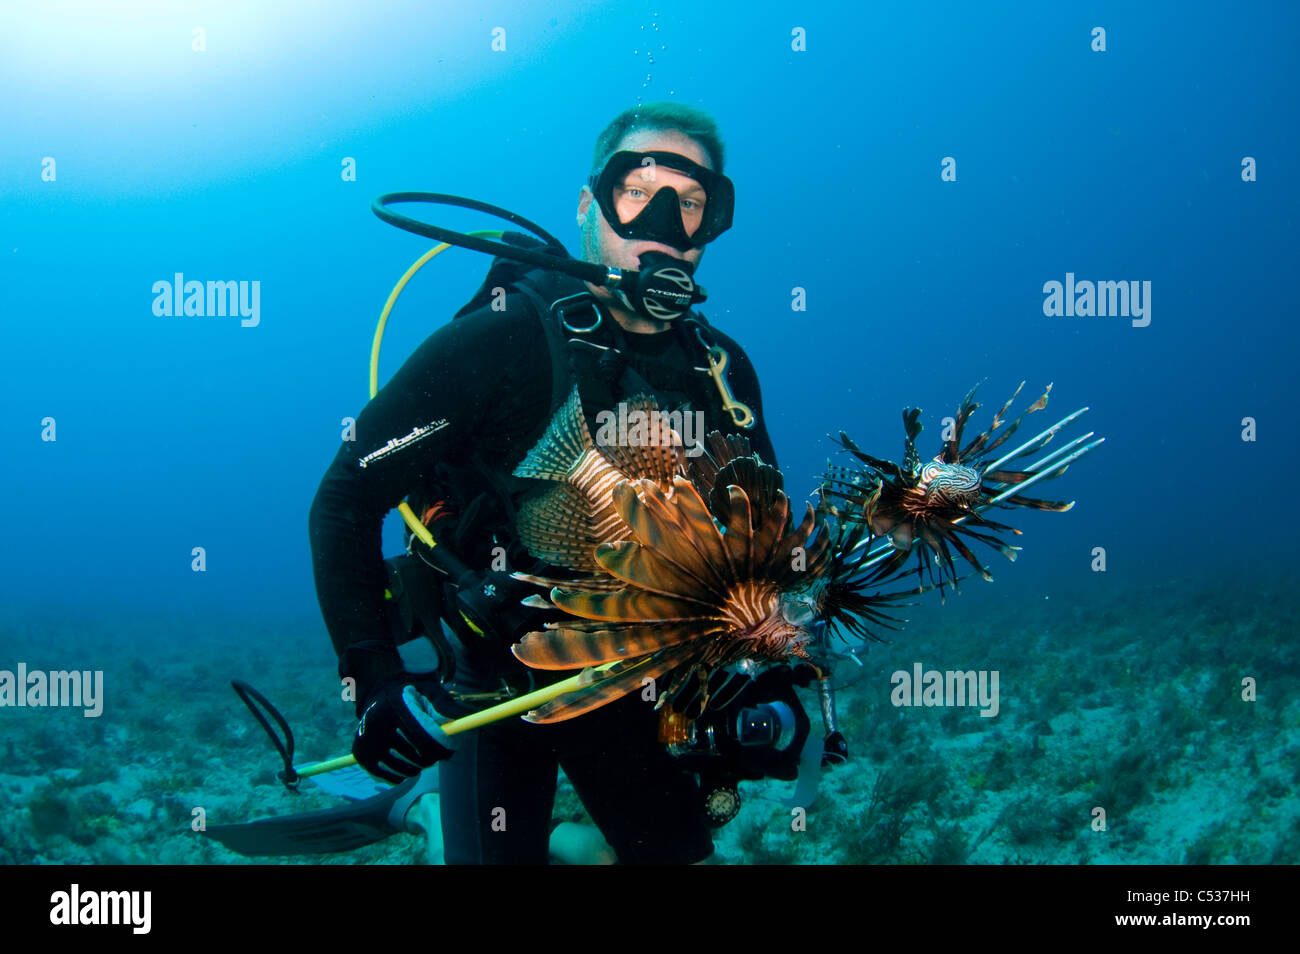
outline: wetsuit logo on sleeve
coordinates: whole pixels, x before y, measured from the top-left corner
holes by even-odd
[[[359,466],[363,469],[369,465],[390,455],[413,445],[448,426],[449,422],[445,419],[441,419],[422,426],[418,426],[405,436],[391,439],[382,447],[359,459]]]

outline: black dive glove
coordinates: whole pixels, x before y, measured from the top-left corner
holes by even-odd
[[[384,677],[370,693],[363,705],[351,752],[360,766],[373,775],[395,784],[452,755],[456,743],[440,729],[440,722],[449,721],[435,710],[434,701],[449,698],[437,678],[400,672]]]

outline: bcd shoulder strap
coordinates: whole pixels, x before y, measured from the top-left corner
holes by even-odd
[[[585,291],[585,287],[580,281],[540,270],[536,270],[523,276],[513,284],[514,288],[524,294],[529,300],[543,329],[547,343],[550,360],[552,381],[551,398],[548,419],[567,399],[574,378],[574,374],[569,358],[568,346],[559,322],[552,312],[552,304],[562,296],[553,293],[565,290],[556,279],[565,278],[564,286],[575,283]]]

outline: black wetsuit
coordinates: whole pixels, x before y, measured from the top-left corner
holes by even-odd
[[[508,477],[544,432],[552,414],[553,374],[573,379],[571,368],[553,366],[547,336],[530,299],[511,293],[502,312],[485,308],[442,326],[424,342],[357,418],[354,441],[344,443],[320,485],[310,514],[310,535],[318,597],[333,644],[361,690],[401,667],[384,609],[385,570],[381,546],[382,519],[406,496],[432,486],[447,489],[459,507],[480,499],[474,531],[459,538],[460,558],[471,567],[487,568],[493,546],[509,543],[511,497],[542,484]],[[570,722],[538,726],[514,718],[459,736],[456,754],[440,766],[445,853],[449,862],[545,863],[558,762],[623,863],[692,862],[713,850],[694,778],[680,768],[656,740],[657,715],[635,694]],[[739,431],[722,412],[716,387],[707,375],[704,348],[682,324],[655,335],[625,334],[607,314],[596,332],[566,337],[591,343],[572,345],[577,376],[588,418],[646,382],[666,401],[685,396],[693,410],[704,411],[706,430]],[[529,673],[502,645],[490,645],[464,628],[452,626],[459,637],[453,690],[460,694],[490,691]],[[751,407],[759,422],[745,434],[765,461],[776,462],[763,422],[758,380],[744,352],[729,337],[709,327],[711,337],[729,353],[726,378],[736,398]],[[583,356],[609,355],[590,345],[614,346],[627,360],[593,368]],[[511,569],[523,566],[517,545],[511,551]],[[361,643],[367,652],[347,652]]]

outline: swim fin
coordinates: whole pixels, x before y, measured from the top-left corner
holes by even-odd
[[[337,808],[258,820],[242,824],[210,825],[202,832],[236,853],[249,857],[323,854],[352,850],[381,840],[397,833],[427,834],[419,825],[406,823],[407,813],[419,797],[438,791],[438,770],[435,766],[382,793]]]

